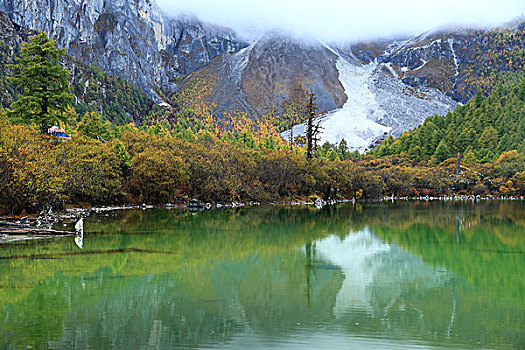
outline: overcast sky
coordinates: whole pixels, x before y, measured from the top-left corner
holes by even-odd
[[[495,26],[512,20],[525,14],[525,0],[156,0],[160,7],[169,15],[184,13],[193,14],[202,20],[232,28],[245,34],[249,33],[253,34],[272,29],[281,29],[299,35],[306,35],[329,41],[345,41],[415,34],[445,26]]]

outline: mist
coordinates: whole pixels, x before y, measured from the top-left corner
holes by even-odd
[[[420,34],[425,31],[447,27],[493,27],[517,19],[525,14],[525,0],[519,0],[422,0],[369,0],[230,0],[157,0],[158,5],[169,15],[192,14],[203,21],[228,27],[247,37],[252,37],[269,30],[281,30],[297,36],[308,36],[327,41],[352,41]]]

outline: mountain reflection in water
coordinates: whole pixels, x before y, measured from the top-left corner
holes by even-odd
[[[193,216],[185,211],[156,210],[115,212],[112,216],[89,217],[86,221],[85,254],[77,255],[73,240],[67,239],[12,244],[0,248],[0,346],[5,349],[26,347],[47,348],[240,348],[376,348],[449,347],[519,348],[525,346],[522,325],[525,321],[524,291],[525,205],[521,202],[484,202],[430,203],[404,202],[330,207],[319,211],[312,208],[267,207],[208,211]],[[52,256],[57,258],[41,260],[37,256]]]

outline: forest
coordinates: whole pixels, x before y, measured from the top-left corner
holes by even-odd
[[[88,206],[143,203],[152,204],[185,203],[191,199],[217,203],[250,201],[269,202],[308,200],[317,198],[375,200],[388,196],[406,196],[411,197],[453,195],[502,196],[525,196],[525,80],[519,77],[496,88],[486,97],[480,92],[466,105],[447,115],[431,117],[421,126],[397,139],[390,138],[369,154],[350,152],[343,141],[338,145],[315,145],[312,155],[307,157],[307,142],[296,139],[293,145],[281,137],[282,116],[268,115],[258,119],[237,111],[217,117],[207,100],[208,88],[197,81],[169,97],[170,108],[153,108],[150,114],[128,124],[112,108],[106,108],[103,113],[73,105],[67,71],[58,63],[63,51],[57,49],[55,43],[41,33],[23,46],[17,63],[9,66],[12,75],[4,81],[12,84],[17,98],[8,109],[0,111],[0,211],[11,214],[32,213],[50,209],[61,210],[69,206]],[[307,120],[308,101],[294,101],[289,120]],[[47,133],[47,128],[57,124],[72,138],[62,139]],[[455,175],[457,154],[461,155],[463,167],[460,175]],[[33,65],[41,70],[37,77],[31,76],[32,84],[26,84]],[[39,45],[46,45],[48,56],[36,53]],[[48,86],[44,94],[41,86]]]
[[[395,154],[406,154],[409,158],[423,162],[441,162],[458,153],[465,153],[465,158],[470,164],[479,163],[494,162],[503,152],[515,150],[522,154],[525,150],[525,79],[516,77],[507,79],[505,83],[499,84],[485,98],[480,90],[465,106],[459,106],[453,111],[444,116],[437,115],[427,118],[423,124],[411,132],[407,132],[397,139],[389,138],[372,153],[380,156]]]

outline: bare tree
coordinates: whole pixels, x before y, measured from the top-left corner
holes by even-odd
[[[307,152],[306,157],[308,161],[314,158],[317,146],[317,142],[320,140],[319,135],[321,128],[319,122],[314,126],[314,120],[317,108],[315,101],[316,99],[315,93],[309,93],[309,101],[306,107],[305,112],[307,116],[307,128],[306,132],[307,144]]]
[[[289,139],[290,147],[290,152],[293,153],[293,146],[294,138],[293,127],[294,127],[292,123],[292,126],[290,130],[290,135]]]

